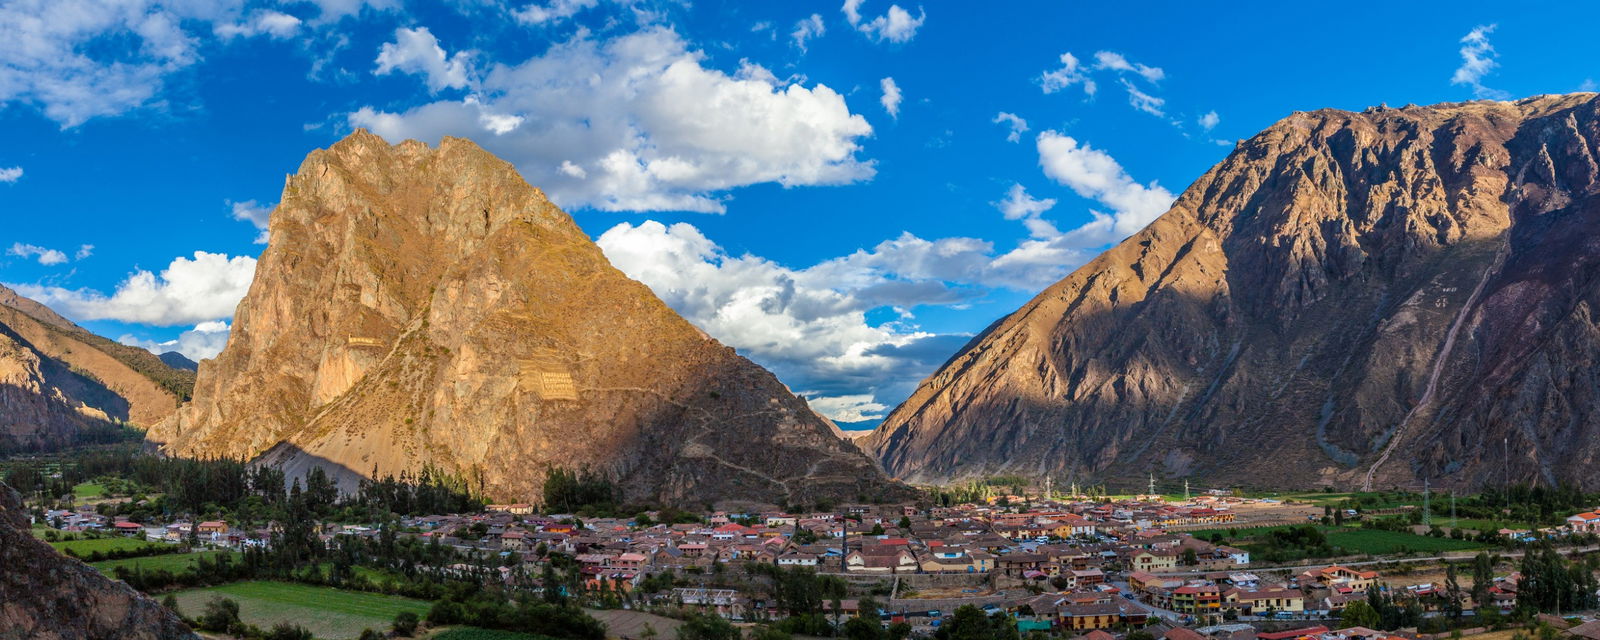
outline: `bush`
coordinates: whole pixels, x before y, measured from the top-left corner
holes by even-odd
[[[263,636],[263,640],[314,640],[314,636],[307,630],[299,626],[288,623],[280,623],[275,626]]]
[[[397,614],[393,622],[392,629],[394,635],[401,637],[410,637],[414,635],[417,629],[419,622],[418,616],[414,612],[404,611]]]
[[[741,634],[730,622],[720,616],[707,614],[694,614],[677,630],[677,640],[740,640]]]

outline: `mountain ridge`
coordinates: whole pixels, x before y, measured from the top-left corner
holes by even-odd
[[[1600,192],[1593,161],[1600,123],[1593,93],[1522,100],[1294,113],[1246,141],[1184,191],[1167,213],[996,322],[924,382],[863,443],[894,476],[933,483],[993,473],[1134,481],[1147,473],[1267,486],[1361,486],[1432,483],[1471,487],[1492,476],[1594,484],[1580,469],[1596,456],[1591,426],[1578,419],[1600,402],[1580,380],[1556,381],[1557,371],[1584,371],[1583,361],[1554,367],[1566,355],[1538,350],[1549,323],[1521,339],[1514,331],[1494,332],[1498,316],[1544,310],[1559,325],[1561,303],[1587,317],[1593,286],[1571,282],[1566,292],[1529,285],[1556,272],[1592,274],[1592,248],[1568,239],[1528,236],[1543,225],[1587,220]],[[1502,405],[1509,384],[1576,408]],[[1552,360],[1544,372],[1513,371],[1520,360],[1495,355],[1511,347]],[[1486,442],[1523,440],[1522,455],[1502,465]],[[1594,348],[1581,321],[1564,327],[1578,354]],[[1481,376],[1484,365],[1498,369],[1498,379]],[[1526,269],[1541,256],[1555,263]]]

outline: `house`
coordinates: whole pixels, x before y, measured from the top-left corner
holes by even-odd
[[[1122,609],[1115,604],[1070,604],[1059,608],[1057,613],[1059,622],[1064,628],[1076,630],[1105,629],[1114,627],[1121,622],[1122,614]]]
[[[1169,571],[1177,568],[1178,554],[1166,551],[1145,550],[1132,556],[1130,564],[1133,571],[1146,572]]]
[[[1188,614],[1204,614],[1217,612],[1221,609],[1222,601],[1222,593],[1219,587],[1207,584],[1185,586],[1171,590],[1171,597],[1170,608],[1175,611]]]
[[[119,521],[114,523],[113,528],[119,534],[127,536],[135,536],[144,534],[144,528],[141,524],[125,521]]]
[[[1600,532],[1600,513],[1594,512],[1584,512],[1572,516],[1566,519],[1567,526],[1575,532],[1593,533]]]
[[[915,555],[907,548],[899,547],[873,546],[851,551],[845,558],[845,570],[851,572],[880,573],[913,573],[917,571],[918,565]]]
[[[201,535],[211,535],[226,534],[229,530],[228,525],[222,521],[207,521],[196,524],[197,533]]]
[[[1255,591],[1241,591],[1236,596],[1236,606],[1245,613],[1251,615],[1259,615],[1264,612],[1303,612],[1305,608],[1304,596],[1299,590],[1289,589],[1267,589]]]
[[[1377,582],[1379,575],[1377,571],[1361,571],[1337,565],[1333,565],[1320,570],[1307,571],[1300,576],[1301,586],[1312,583],[1320,583],[1329,588],[1342,591],[1364,591]]]

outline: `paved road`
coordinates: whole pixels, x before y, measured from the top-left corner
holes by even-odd
[[[1472,551],[1428,557],[1417,557],[1382,559],[1348,562],[1337,562],[1330,560],[1322,563],[1291,566],[1269,566],[1247,565],[1220,570],[1173,572],[1162,572],[1154,575],[1165,577],[1199,576],[1220,571],[1300,571],[1323,568],[1333,564],[1349,567],[1399,563],[1420,563],[1468,560],[1477,555],[1478,551]],[[1577,548],[1558,548],[1563,554],[1578,553],[1588,553],[1600,550],[1600,545]],[[1487,550],[1503,558],[1521,558],[1525,552],[1521,551],[1501,551]]]
[[[1136,598],[1124,600],[1135,605],[1152,615],[1166,620],[1170,620],[1174,621],[1182,617],[1182,614],[1169,610],[1159,608]],[[1123,593],[1135,593],[1126,581],[1111,580],[1109,583],[1116,587]]]

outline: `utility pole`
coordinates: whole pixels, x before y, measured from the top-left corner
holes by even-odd
[[[1457,528],[1456,501],[1456,497],[1455,490],[1452,488],[1451,495],[1451,523],[1452,529]]]

